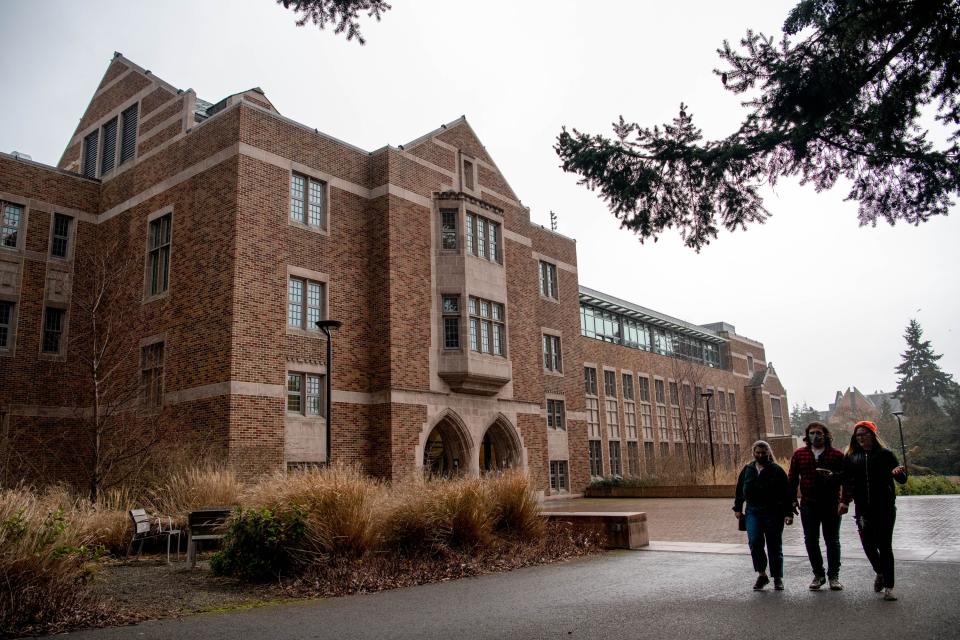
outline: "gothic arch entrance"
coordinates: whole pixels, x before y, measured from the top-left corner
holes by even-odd
[[[424,474],[429,477],[449,477],[459,475],[468,469],[468,454],[470,450],[470,440],[465,427],[459,417],[454,412],[447,412],[436,424],[426,439],[423,454],[423,466]]]
[[[484,435],[479,448],[479,467],[481,474],[500,471],[521,466],[521,442],[514,427],[506,419],[501,416],[488,428]]]

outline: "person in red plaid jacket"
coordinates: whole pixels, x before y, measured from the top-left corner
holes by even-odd
[[[794,497],[799,489],[800,498],[799,509],[804,535],[805,545],[814,576],[809,588],[817,591],[829,580],[830,590],[841,591],[843,587],[839,580],[840,558],[839,528],[842,516],[838,512],[844,456],[843,452],[833,447],[831,433],[823,423],[814,421],[806,425],[804,441],[807,445],[796,450],[791,459],[788,476]],[[827,569],[825,573],[820,544],[821,529],[827,552]]]

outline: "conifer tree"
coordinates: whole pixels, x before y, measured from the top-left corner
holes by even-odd
[[[911,319],[904,335],[908,349],[900,356],[904,359],[896,368],[896,372],[900,375],[895,396],[902,401],[906,415],[913,417],[941,415],[942,411],[934,400],[939,397],[946,398],[953,389],[954,385],[951,375],[943,371],[937,362],[943,355],[934,353],[930,341],[922,339],[923,331],[917,319]]]
[[[303,15],[296,22],[297,26],[303,26],[311,22],[323,30],[328,24],[332,25],[336,34],[346,32],[346,40],[356,39],[361,45],[366,43],[360,32],[359,13],[365,11],[368,17],[374,17],[378,22],[381,18],[381,14],[391,9],[391,5],[383,0],[276,0],[285,8]]]

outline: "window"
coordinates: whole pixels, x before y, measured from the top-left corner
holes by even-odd
[[[18,245],[19,230],[23,216],[23,209],[21,206],[5,202],[0,202],[0,246],[17,249]]]
[[[446,250],[455,250],[458,248],[457,235],[457,221],[459,213],[458,209],[440,209],[441,223],[441,249]]]
[[[149,223],[148,236],[148,296],[154,296],[167,291],[169,284],[169,275],[171,240],[172,213],[167,214],[153,220]]]
[[[669,396],[671,408],[671,419],[673,434],[673,438],[675,442],[680,442],[682,438],[681,416],[680,411],[678,386],[676,382],[669,382]]]
[[[504,305],[471,296],[469,300],[470,328],[470,338],[471,350],[481,353],[491,354],[497,356],[505,356],[506,337],[505,328],[505,316]]]
[[[754,359],[752,355],[747,355],[747,372],[748,376],[752,376],[754,372]]]
[[[728,391],[728,404],[731,430],[734,444],[739,445],[739,431],[736,410],[736,402],[734,393]],[[738,450],[739,446],[735,448]],[[736,455],[739,456],[738,452]]]
[[[158,407],[162,405],[163,393],[164,349],[164,342],[158,342],[145,346],[141,350],[141,396],[143,404],[149,407]]]
[[[562,374],[562,362],[560,337],[548,334],[543,334],[543,351],[544,369]]]
[[[655,468],[654,443],[649,441],[644,443],[644,452],[645,466],[649,473],[653,473]]]
[[[653,433],[651,409],[650,398],[649,379],[646,377],[638,377],[640,393],[641,411],[641,423],[644,441],[653,442]]]
[[[539,264],[540,268],[540,272],[539,276],[540,280],[540,292],[543,296],[554,299],[558,299],[557,269],[555,265],[541,260]]]
[[[42,353],[59,354],[62,346],[61,341],[64,328],[65,310],[48,306],[45,310],[44,325],[42,344]]]
[[[67,258],[69,233],[72,218],[61,214],[54,214],[53,233],[51,244],[51,257]]]
[[[0,349],[6,349],[10,348],[12,340],[14,313],[15,304],[10,301],[0,300]]]
[[[291,198],[290,219],[297,223],[319,228],[326,228],[325,183],[303,175],[292,173],[291,178]]]
[[[547,426],[554,429],[565,430],[565,414],[564,401],[561,400],[547,399]]]
[[[323,387],[323,375],[288,372],[287,377],[287,412],[309,416],[325,416],[322,391]]]
[[[615,371],[604,370],[604,384],[605,396],[616,398],[617,393],[616,384],[616,376]]]
[[[138,104],[135,103],[121,113],[122,126],[120,152],[120,164],[123,164],[134,157],[136,149],[136,138],[138,118]]]
[[[598,440],[591,440],[588,442],[589,450],[589,455],[590,475],[599,477],[603,475],[602,462],[602,443]]]
[[[501,237],[500,224],[469,212],[466,215],[466,229],[467,253],[476,256],[501,264],[502,258],[500,253]]]
[[[730,442],[729,433],[729,429],[728,416],[726,410],[726,394],[722,391],[718,391],[716,400],[717,412],[719,419],[719,425],[721,436],[721,442],[726,443]]]
[[[444,339],[444,349],[460,349],[460,317],[459,296],[453,295],[444,295],[442,298],[442,308]]]
[[[639,476],[639,447],[637,441],[629,441],[627,444],[628,475],[636,477]]]
[[[781,406],[781,402],[779,398],[771,398],[771,402],[773,426],[775,434],[784,434],[783,427],[783,423]]]
[[[669,432],[667,419],[667,415],[664,380],[655,379],[655,397],[657,405],[657,419],[660,443],[667,443],[669,440]]]
[[[623,373],[622,379],[624,402],[624,410],[626,433],[628,439],[636,440],[638,436],[637,429],[637,422],[633,381],[632,374]]]
[[[100,171],[101,175],[106,173],[114,168],[116,157],[117,129],[118,125],[117,118],[115,117],[103,125],[102,130],[103,138],[102,142],[103,146],[101,157],[101,167]]]
[[[616,382],[616,375],[615,371],[604,370],[605,407],[607,424],[610,438],[614,438],[618,439],[620,436],[619,430],[618,409]],[[611,468],[613,464],[613,458],[611,452]]]
[[[585,392],[588,395],[596,396],[598,392],[597,389],[597,373],[595,368],[585,367],[584,370]]]
[[[324,317],[324,283],[298,277],[291,276],[288,280],[288,326],[308,331],[317,331],[316,322]]]
[[[609,441],[610,461],[610,473],[614,476],[622,476],[621,455],[620,441]]]
[[[568,473],[568,461],[550,461],[550,487],[552,492],[565,492],[569,491]]]

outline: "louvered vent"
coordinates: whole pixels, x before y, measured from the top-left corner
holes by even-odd
[[[138,104],[135,104],[123,111],[122,116],[122,137],[121,144],[120,165],[134,157],[136,146],[136,139],[138,116]]]
[[[117,133],[117,119],[114,118],[103,125],[103,149],[101,159],[101,176],[114,168],[115,164]]]
[[[96,177],[96,168],[98,145],[99,128],[84,138],[83,167],[82,172],[85,177]]]

